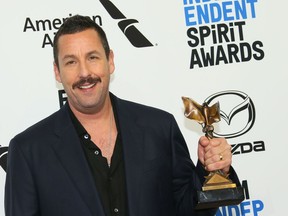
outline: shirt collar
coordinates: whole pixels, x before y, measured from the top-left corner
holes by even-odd
[[[73,124],[77,132],[78,136],[82,137],[83,136],[86,134],[88,134],[90,136],[87,132],[86,130],[80,122],[72,111],[70,107],[68,102],[67,101],[68,109],[69,113]],[[116,122],[116,127],[119,135],[119,126],[118,119],[117,110],[115,106],[115,99],[111,97],[111,102],[113,110],[115,122]]]

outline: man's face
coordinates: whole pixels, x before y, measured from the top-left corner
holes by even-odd
[[[105,52],[97,32],[93,29],[89,29],[78,33],[70,34],[60,36],[58,43],[58,51],[59,69],[54,63],[54,70],[57,81],[62,83],[67,95],[69,104],[71,108],[83,113],[91,113],[99,111],[104,105],[109,94],[109,89],[110,75],[115,71],[113,51],[110,51],[109,59],[106,58]]]

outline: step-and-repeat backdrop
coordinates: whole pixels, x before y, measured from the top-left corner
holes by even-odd
[[[4,216],[4,193],[6,160],[10,138],[58,109],[67,100],[61,86],[55,81],[53,72],[52,43],[54,34],[67,17],[77,14],[87,15],[104,28],[115,54],[116,69],[111,82],[111,91],[120,97],[164,109],[174,115],[189,146],[192,159],[196,161],[197,140],[202,133],[200,125],[184,117],[184,108],[181,97],[188,96],[201,103],[206,102],[211,105],[216,102],[220,102],[222,120],[215,124],[215,136],[226,137],[232,146],[233,158],[233,165],[237,171],[245,189],[245,200],[238,206],[221,207],[216,216],[246,215],[281,216],[286,215],[286,194],[288,193],[286,181],[286,170],[288,146],[287,139],[287,95],[288,91],[287,78],[287,27],[286,18],[288,3],[283,0],[272,1],[256,0],[124,0],[41,1],[31,0],[21,0],[7,1],[1,0],[0,15],[0,73],[1,81],[0,166],[0,216]]]

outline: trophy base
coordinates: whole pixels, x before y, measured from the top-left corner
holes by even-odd
[[[235,187],[237,188],[220,189],[216,190],[200,191],[197,192],[198,200],[198,205],[197,203],[196,208],[197,210],[204,209],[213,208],[217,208],[221,206],[233,205],[237,205],[241,203],[244,199],[244,191],[242,187]]]

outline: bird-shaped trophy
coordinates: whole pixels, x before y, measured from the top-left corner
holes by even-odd
[[[196,207],[196,209],[200,209],[215,208],[222,206],[231,205],[237,205],[241,203],[244,199],[244,191],[242,187],[238,187],[229,178],[229,174],[226,175],[219,170],[209,173],[203,185],[202,190],[197,192],[198,200]],[[213,134],[214,128],[212,124],[220,121],[220,107],[218,102],[209,107],[207,103],[199,104],[190,98],[186,97],[182,97],[185,109],[184,115],[188,118],[196,121],[202,125],[202,130],[205,134],[208,139],[213,139]],[[223,160],[223,156],[220,153],[219,160]]]

